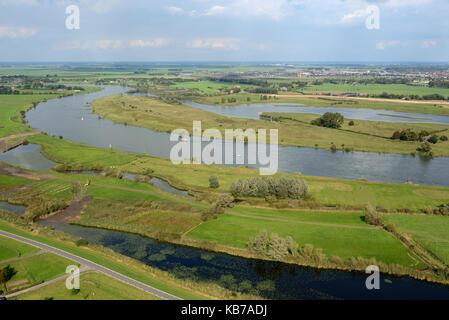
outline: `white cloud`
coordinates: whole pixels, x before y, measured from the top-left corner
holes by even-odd
[[[129,46],[132,48],[143,48],[147,47],[156,48],[168,45],[171,41],[170,39],[164,38],[157,38],[155,39],[150,41],[138,40],[134,40],[130,42]]]
[[[424,40],[421,45],[424,48],[429,48],[437,45],[437,41],[435,40]]]
[[[31,28],[18,27],[0,26],[0,38],[27,38],[32,36],[36,34],[38,30]]]
[[[88,41],[73,40],[54,45],[52,50],[62,51],[83,50],[81,51],[92,50],[99,50],[118,49],[122,47],[122,42],[119,40],[104,40]]]
[[[229,8],[222,6],[216,5],[205,11],[204,15],[209,16],[217,15],[225,13]]]
[[[183,13],[184,11],[185,10],[179,7],[171,6],[169,7],[167,7],[167,9],[169,12],[174,14],[179,13]]]
[[[376,47],[376,49],[380,50],[384,50],[389,47],[394,47],[399,45],[400,43],[401,45],[400,41],[395,40],[392,40],[388,41],[383,41],[377,42]]]
[[[218,49],[231,50],[235,50],[239,49],[239,44],[240,40],[236,39],[228,38],[211,38],[209,39],[196,39],[189,43],[189,47],[197,49]]]

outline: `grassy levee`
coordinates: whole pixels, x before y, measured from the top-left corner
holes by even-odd
[[[149,267],[135,260],[118,254],[102,247],[90,244],[86,247],[78,247],[69,242],[70,237],[46,230],[40,229],[38,233],[24,230],[23,227],[19,227],[5,221],[0,221],[0,229],[12,233],[49,245],[68,252],[89,260],[110,269],[146,284],[181,298],[186,299],[198,300],[219,298],[223,299],[227,298],[231,298],[231,293],[213,284],[205,283],[198,283],[191,281],[177,279],[168,273]],[[254,298],[256,297],[240,296],[243,299]],[[238,296],[233,298],[239,298],[239,294]]]
[[[362,108],[380,110],[388,110],[408,113],[423,114],[431,114],[449,116],[449,108],[442,107],[448,104],[443,101],[437,103],[429,102],[423,102],[417,103],[382,99],[352,98],[339,97],[335,96],[321,97],[310,95],[295,94],[295,95],[288,94],[275,96],[267,100],[260,100],[260,94],[239,93],[231,96],[236,99],[236,102],[230,103],[221,103],[221,97],[228,98],[230,96],[200,97],[197,102],[214,105],[228,105],[230,106],[249,103],[278,102],[283,102],[301,104],[311,107],[349,108],[354,108],[358,109]]]
[[[158,298],[143,291],[127,285],[117,280],[96,272],[85,272],[80,275],[80,290],[67,290],[65,286],[65,280],[61,280],[30,292],[24,293],[15,297],[11,298],[11,300],[83,300],[158,300]]]
[[[42,145],[44,155],[53,161],[75,165],[83,165],[92,166],[97,163],[104,167],[115,166],[123,171],[140,174],[145,174],[150,169],[154,174],[166,177],[173,184],[200,190],[210,191],[208,178],[213,174],[219,178],[220,186],[216,191],[221,192],[226,192],[230,184],[238,179],[258,176],[258,171],[242,167],[232,167],[209,165],[173,165],[169,160],[138,154],[128,154],[118,151],[87,146],[77,143],[70,142],[43,135],[38,135],[29,138],[30,142]],[[359,181],[345,179],[309,176],[298,174],[277,174],[281,176],[292,176],[305,179],[308,183],[311,194],[318,203],[329,205],[337,205],[358,208],[362,208],[368,203],[390,210],[396,210],[406,208],[415,211],[431,206],[435,207],[445,202],[449,197],[449,188],[441,187]],[[123,184],[137,188],[153,188],[150,186],[144,186],[130,182],[121,182],[117,179],[107,183]],[[84,181],[86,178],[74,176],[70,179]],[[100,178],[91,177],[93,182]]]
[[[223,138],[225,129],[244,129],[251,128],[256,130],[260,128],[271,129],[277,129],[279,133],[279,144],[283,145],[330,149],[333,144],[340,149],[386,153],[411,154],[420,146],[422,142],[407,142],[389,139],[395,131],[412,128],[418,131],[425,130],[442,135],[449,132],[449,125],[398,123],[373,121],[356,121],[356,126],[348,126],[349,121],[340,129],[335,129],[320,127],[310,124],[311,120],[316,119],[319,115],[270,113],[266,114],[283,120],[279,122],[269,122],[261,120],[244,119],[221,116],[213,113],[182,105],[174,105],[168,104],[155,98],[118,95],[99,99],[92,103],[93,110],[101,116],[122,124],[128,124],[158,131],[169,132],[178,128],[186,128],[191,134],[193,121],[201,119],[202,123],[202,129],[216,128],[220,130]],[[432,148],[434,156],[449,156],[449,141],[436,143]]]
[[[15,240],[0,236],[0,264],[3,261],[16,258],[21,257],[38,252],[40,249],[17,241]]]

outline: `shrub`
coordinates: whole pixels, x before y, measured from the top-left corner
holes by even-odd
[[[331,128],[335,128],[337,129],[339,128],[343,125],[344,121],[344,117],[339,113],[335,113],[327,112],[319,118],[312,121],[311,124],[323,127]]]
[[[347,124],[350,126],[354,126],[355,124],[353,120],[352,120]]]
[[[383,224],[383,222],[381,214],[377,212],[373,206],[369,204],[366,207],[365,211],[365,215],[364,219],[368,224],[373,225],[379,226]]]
[[[234,203],[234,199],[235,200],[233,196],[229,194],[221,194],[211,206],[209,210],[210,212],[215,214],[220,213],[224,213],[225,209],[231,207],[233,207]]]
[[[84,239],[79,239],[75,241],[75,245],[79,247],[82,246],[86,246],[90,243],[86,240]]]
[[[446,136],[442,136],[439,138],[441,142],[442,141],[445,142],[443,141],[448,141],[448,137]]]
[[[209,187],[215,189],[219,187],[219,181],[217,176],[210,176],[209,179]]]
[[[432,135],[428,140],[429,143],[435,144],[439,141],[439,137],[436,135]]]
[[[395,131],[392,136],[391,139],[395,140],[399,140],[401,137],[401,131]]]

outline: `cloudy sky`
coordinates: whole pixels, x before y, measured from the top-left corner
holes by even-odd
[[[436,61],[449,62],[449,0],[227,0],[223,1],[207,0],[44,0],[0,0],[0,61],[389,61]],[[77,5],[80,11],[80,29],[66,29],[66,8],[70,5]],[[372,5],[379,9],[379,29],[367,28],[366,23],[367,18],[372,24]]]

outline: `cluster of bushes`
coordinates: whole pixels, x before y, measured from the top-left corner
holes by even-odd
[[[207,212],[202,213],[202,220],[205,221],[209,220],[216,217],[217,214],[220,214],[225,212],[226,208],[230,208],[234,206],[234,204],[235,198],[229,194],[221,194],[212,204]]]
[[[321,116],[321,117],[311,121],[311,124],[314,125],[323,127],[339,129],[343,124],[344,122],[344,117],[339,113],[326,112],[326,113]]]
[[[258,177],[254,178],[251,178],[244,180],[239,179],[238,181],[231,184],[228,191],[235,197],[254,197],[265,198],[271,196],[275,197],[278,199],[300,199],[306,197],[308,193],[308,185],[304,180],[295,178],[284,178],[286,177],[278,178],[267,177],[265,178]]]
[[[298,244],[289,236],[283,238],[273,232],[270,237],[266,230],[262,230],[254,239],[250,239],[247,244],[248,247],[251,252],[261,256],[265,256],[273,259],[280,260],[284,259],[288,256],[296,256],[298,252]]]
[[[426,140],[430,143],[435,144],[439,141],[446,141],[448,140],[447,136],[443,136],[439,137],[438,135],[432,134],[425,130],[423,130],[418,133],[416,132],[412,129],[404,129],[406,130],[399,131],[395,131],[391,138],[391,139],[395,140],[410,141],[422,141]]]

